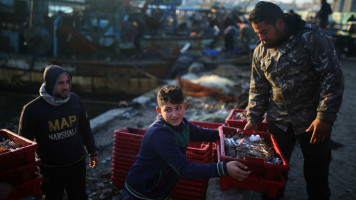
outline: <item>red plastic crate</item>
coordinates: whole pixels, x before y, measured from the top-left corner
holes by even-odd
[[[199,192],[199,193],[206,192],[207,187],[208,179],[207,180],[203,180],[201,181],[202,185],[203,186],[198,186],[193,184],[193,186],[189,181],[188,184],[184,184],[180,183],[177,184],[175,189],[178,190],[186,191]],[[187,180],[186,178],[185,180]]]
[[[172,198],[174,200],[204,200],[207,198],[204,196],[197,197],[195,196],[187,196],[187,194],[175,193],[173,193]]]
[[[122,157],[130,159],[136,160],[136,154],[132,154],[119,151],[119,149],[115,148],[113,148],[112,157],[113,159],[118,158],[122,158]]]
[[[139,149],[141,145],[141,141],[139,142],[130,140],[129,138],[123,137],[114,137],[113,146],[118,147],[121,145],[124,145],[129,146],[136,149],[138,148]]]
[[[251,190],[259,192],[267,193],[268,196],[272,198],[276,196],[279,189],[285,185],[285,181],[282,175],[280,175],[279,179],[275,180],[270,180],[254,177],[249,177],[242,181],[239,181],[233,178],[228,176],[222,177],[220,177],[220,189],[222,190],[226,190],[230,187],[236,188],[243,189]]]
[[[139,152],[140,146],[132,146],[124,144],[121,144],[113,146],[113,150],[118,151],[116,152],[121,152],[136,156]]]
[[[4,170],[0,171],[0,182],[6,182],[10,184],[14,184],[21,183],[28,181],[35,178],[37,175],[36,171],[36,166],[42,162],[40,161],[42,160],[38,159],[34,162],[30,163],[20,166],[11,168],[12,169]]]
[[[128,171],[131,167],[135,161],[129,161],[129,162],[121,160],[122,159],[116,159],[114,160],[113,160],[112,164],[112,168],[117,169],[126,170]]]
[[[225,126],[225,124],[223,123],[204,122],[194,121],[189,121],[192,123],[203,128],[214,129],[216,129],[217,130],[219,126]],[[212,147],[211,149],[211,153],[213,158],[212,162],[217,162],[217,155],[216,146],[216,142],[212,142],[210,143]]]
[[[11,140],[21,147],[19,149],[6,151],[0,153],[0,170],[4,170],[34,162],[35,160],[35,151],[38,147],[38,144],[36,142],[29,140],[14,133],[6,129],[1,129],[0,132],[0,136]]]
[[[123,128],[125,129],[115,130],[114,141],[112,156],[112,160],[111,179],[113,180],[113,184],[119,187],[123,187],[129,169],[135,161],[140,147],[143,136],[146,131],[142,129],[128,128]],[[212,144],[203,142],[189,142],[186,154],[187,158],[190,162],[194,162],[207,163],[213,162],[212,151]],[[178,191],[177,193],[183,197],[187,195],[193,195],[192,198],[195,199],[205,199],[207,184],[208,180],[193,180],[181,179],[177,186],[176,190]],[[202,128],[213,128],[217,129],[221,124],[217,123],[193,122],[198,124],[199,123]]]
[[[203,187],[207,186],[208,182],[208,179],[180,179],[178,183],[178,184],[187,185],[193,186],[196,187]]]
[[[130,158],[125,157],[113,156],[112,161],[112,163],[116,165],[119,164],[131,165],[130,166],[136,161],[136,159]]]
[[[195,162],[195,161],[197,162],[201,161],[203,163],[212,162],[211,148],[212,148],[210,143],[200,142],[189,142],[188,147],[186,152],[186,156],[190,161]]]
[[[227,123],[229,127],[234,127],[242,129],[244,129],[245,125],[247,124],[247,120],[237,119],[235,118],[236,114],[241,113],[245,113],[248,111],[244,109],[232,109],[229,114],[225,121],[225,123]],[[263,131],[267,132],[268,124],[266,121],[261,122],[263,123],[258,124],[258,129],[259,131]]]
[[[260,131],[251,131],[241,130],[237,128],[229,127],[219,127],[220,141],[217,148],[218,150],[218,159],[222,161],[231,161],[236,160],[243,163],[248,166],[248,167],[251,172],[250,176],[261,177],[270,180],[279,179],[282,171],[288,171],[290,167],[289,164],[281,152],[275,140],[273,135],[269,133]],[[243,159],[230,157],[225,154],[224,138],[224,134],[228,134],[232,136],[238,133],[242,133],[247,136],[254,134],[258,134],[272,147],[275,152],[275,156],[281,160],[281,164],[275,164],[267,163],[267,161],[263,159],[253,158],[246,156]]]
[[[113,152],[116,152],[114,153],[119,152],[124,153],[128,155],[135,156],[135,158],[138,153],[139,153],[139,149],[135,149],[127,148],[127,146],[115,147],[114,145],[113,150]]]
[[[234,188],[244,189],[251,190],[259,192],[263,192],[267,193],[268,196],[272,198],[276,196],[279,189],[285,185],[285,181],[282,175],[282,173],[280,173],[278,178],[274,180],[269,180],[264,178],[251,176],[251,175],[244,180],[243,181],[239,181],[229,176],[220,177],[220,189],[222,190],[226,190],[231,187]],[[221,155],[220,150],[220,145],[218,144],[217,152],[218,154],[218,162],[222,161],[220,155]]]
[[[37,196],[41,194],[41,180],[42,182],[44,178],[42,174],[36,173],[36,177],[26,182],[13,185],[14,190],[7,199],[8,200],[17,200],[26,197],[30,195]]]
[[[223,123],[219,123],[207,122],[193,121],[189,121],[192,123],[203,128],[214,129],[218,129],[219,126],[225,126],[225,124]]]
[[[139,143],[140,144],[144,134],[145,134],[146,130],[142,129],[127,127],[126,128],[120,129],[114,131],[114,137],[119,137],[124,136],[128,140]]]
[[[126,179],[127,173],[128,175],[129,170],[118,169],[116,168],[112,168],[112,173],[111,175],[117,178],[121,178]]]
[[[173,199],[184,199],[188,200],[192,199],[196,200],[201,199],[205,199],[206,197],[206,190],[202,192],[201,191],[199,192],[189,190],[175,189],[172,195]]]
[[[111,177],[111,178],[113,182],[114,185],[119,188],[123,188],[124,187],[125,179],[123,178],[119,178],[112,176]]]

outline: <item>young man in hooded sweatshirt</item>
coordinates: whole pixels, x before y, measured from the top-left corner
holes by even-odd
[[[89,153],[90,167],[93,168],[98,161],[95,143],[93,136],[91,132],[90,123],[80,99],[76,94],[70,93],[71,81],[71,75],[61,67],[54,65],[50,65],[45,68],[43,76],[44,82],[39,90],[40,96],[36,98],[24,106],[22,112],[19,124],[19,130],[18,134],[32,140],[35,140],[38,144],[37,154],[43,163],[39,165],[40,173],[44,175],[44,180],[41,185],[42,189],[42,199],[49,199],[62,200],[65,190],[68,200],[82,200],[87,199],[86,194],[85,182],[86,174],[86,153]]]
[[[184,100],[183,93],[180,87],[175,85],[169,85],[161,88],[157,95],[158,106],[156,108],[158,115],[155,122],[148,128],[143,138],[137,159],[130,169],[125,182],[125,187],[122,195],[124,200],[157,199],[170,199],[173,191],[177,183],[181,177],[187,179],[206,179],[215,177],[228,176],[228,175],[241,181],[248,177],[250,173],[245,165],[237,161],[214,163],[197,163],[189,162],[185,155],[189,141],[202,142],[214,142],[219,139],[219,134],[217,130],[209,129],[204,129],[193,124],[183,117],[187,104]]]

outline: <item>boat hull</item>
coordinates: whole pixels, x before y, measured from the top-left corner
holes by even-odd
[[[86,61],[39,58],[35,59],[29,57],[11,56],[0,56],[0,87],[4,89],[10,89],[33,90],[37,92],[43,81],[43,71],[48,64],[56,64],[63,67],[70,72],[73,77],[72,87],[74,92],[79,94],[98,95],[108,95],[111,97],[120,97],[121,95],[130,96],[137,96],[157,88],[160,84],[159,80],[169,73],[171,64],[163,61],[137,61],[129,62],[107,61]]]

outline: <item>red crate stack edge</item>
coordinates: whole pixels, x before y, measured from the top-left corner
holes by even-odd
[[[20,146],[18,149],[7,151],[0,153],[0,182],[4,182],[8,183],[12,185],[15,191],[6,200],[14,200],[23,198],[30,195],[40,195],[41,191],[40,183],[44,178],[41,174],[37,173],[36,166],[41,163],[40,159],[35,159],[35,151],[38,147],[37,143],[20,136],[10,131],[5,129],[0,129],[0,136],[4,137],[11,140]]]
[[[226,190],[230,187],[252,190],[260,192],[267,192],[268,196],[273,197],[277,194],[279,188],[283,187],[285,183],[281,172],[288,171],[290,167],[288,162],[280,151],[278,146],[275,140],[273,135],[267,132],[259,131],[248,131],[233,127],[219,127],[220,141],[217,145],[218,161],[231,161],[236,160],[243,163],[248,166],[249,170],[252,172],[250,176],[243,181],[238,181],[230,177],[220,177],[220,187],[222,190]],[[253,134],[258,134],[268,143],[269,143],[275,152],[276,156],[281,160],[280,164],[267,163],[267,161],[262,159],[252,158],[245,156],[243,159],[230,157],[225,155],[224,134],[233,135],[239,133],[237,132],[242,132],[244,135],[249,136]]]
[[[123,188],[127,174],[130,168],[135,161],[141,144],[141,141],[146,130],[142,129],[128,127],[114,131],[114,140],[112,156],[112,169],[111,178],[115,186]],[[205,199],[207,187],[208,187],[208,180],[206,179],[191,180],[185,179],[180,179],[173,193],[173,199]],[[187,159],[191,162],[209,163],[217,160],[216,143],[190,142],[186,153]],[[225,124],[218,123],[214,123],[191,121],[193,123],[203,128],[218,129],[218,127]]]
[[[225,121],[226,125],[227,123],[229,127],[235,127],[237,128],[244,129],[245,125],[247,124],[247,120],[243,119],[237,119],[235,118],[236,114],[241,113],[245,113],[248,111],[244,109],[232,109],[229,114]],[[258,129],[259,131],[263,131],[267,132],[267,127],[268,129],[267,122],[265,121],[261,122],[263,123],[258,124]]]

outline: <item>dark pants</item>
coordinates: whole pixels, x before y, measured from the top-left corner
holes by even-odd
[[[307,187],[308,199],[311,200],[317,199],[320,200],[326,200],[330,199],[331,192],[330,192],[328,180],[329,172],[329,167],[331,160],[331,155],[330,138],[318,143],[314,144],[310,144],[310,140],[312,135],[311,133],[305,133],[301,135],[295,136],[292,125],[291,124],[286,132],[285,132],[280,129],[272,124],[269,124],[268,131],[273,134],[279,147],[283,154],[289,162],[297,139],[299,140],[301,149],[304,157],[304,165],[303,170],[306,183]],[[285,188],[284,187],[279,190],[276,198],[273,199],[279,199],[284,196],[284,192]],[[283,175],[287,184],[288,176],[288,172],[284,172]],[[271,199],[267,198],[265,194],[263,199]]]
[[[83,200],[87,199],[86,192],[85,184],[86,172],[86,165],[85,158],[79,162],[73,165],[68,166],[64,167],[46,167],[40,166],[40,170],[44,177],[45,178],[41,185],[42,191],[42,200],[63,200],[64,192],[65,190],[67,195],[68,200]]]

